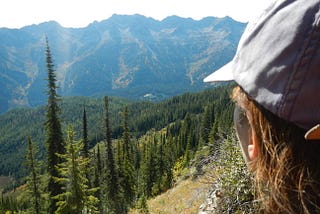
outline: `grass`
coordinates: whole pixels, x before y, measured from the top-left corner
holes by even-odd
[[[172,188],[166,192],[152,199],[149,199],[147,203],[149,212],[151,214],[170,214],[174,213],[185,214],[195,214],[199,212],[200,205],[204,203],[207,191],[209,189],[209,185],[201,181],[201,179],[191,180],[193,179],[186,179],[188,180],[183,180],[177,183],[176,186]],[[136,210],[132,210],[128,213],[133,214],[137,214],[140,212]]]

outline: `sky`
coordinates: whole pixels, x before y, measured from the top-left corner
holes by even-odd
[[[229,16],[238,21],[243,22],[247,22],[258,14],[268,4],[273,0],[2,0],[0,3],[0,27],[15,28],[20,28],[28,25],[37,24],[48,21],[56,21],[65,27],[85,27],[89,24],[95,21],[100,21],[110,18],[113,14],[126,15],[139,14],[147,17],[151,17],[157,20],[161,20],[168,16],[175,15],[186,18],[191,18],[198,20],[208,16],[221,17]]]

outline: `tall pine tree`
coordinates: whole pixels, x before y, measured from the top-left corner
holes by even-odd
[[[88,136],[87,119],[86,110],[84,105],[83,107],[83,118],[82,123],[83,121],[82,128],[82,135],[83,148],[81,152],[83,157],[85,158],[89,158],[89,147]],[[88,181],[89,188],[90,186],[91,188],[90,174],[89,170],[88,170],[85,175]]]
[[[49,213],[52,214],[56,211],[56,201],[53,196],[63,193],[61,184],[55,182],[53,177],[58,177],[59,174],[55,166],[61,163],[63,161],[55,153],[63,154],[65,153],[63,136],[59,117],[61,112],[60,108],[58,104],[59,98],[57,91],[56,81],[57,81],[52,58],[51,51],[49,45],[48,39],[46,37],[46,63],[48,75],[48,79],[47,90],[48,98],[46,110],[46,121],[45,125],[46,129],[46,137],[47,159],[47,170],[49,178],[48,179],[49,205]]]
[[[120,172],[121,180],[120,184],[124,193],[124,197],[125,203],[127,207],[130,207],[132,203],[135,196],[135,174],[134,161],[133,146],[131,143],[129,130],[128,123],[128,108],[126,105],[124,112],[122,112],[122,118],[123,122],[122,126],[123,130],[121,141],[122,147],[122,153],[121,162],[118,163],[120,167]]]
[[[89,147],[88,136],[87,119],[86,109],[84,105],[83,107],[83,118],[82,123],[83,121],[82,127],[82,131],[83,137],[82,135],[84,145],[82,151],[83,155],[85,158],[89,158]]]
[[[215,120],[214,115],[214,106],[212,105],[207,105],[209,106],[205,106],[205,109],[203,114],[202,115],[201,125],[200,129],[200,133],[201,141],[200,146],[208,145],[209,141],[209,137],[212,126],[212,124],[214,121]]]
[[[105,175],[106,175],[105,181],[104,186],[105,184],[106,201],[107,206],[105,211],[108,213],[122,213],[122,207],[120,203],[120,196],[119,192],[120,190],[118,178],[118,173],[116,169],[116,165],[115,163],[112,143],[111,136],[110,122],[109,115],[109,103],[108,98],[106,95],[104,98],[104,103],[105,115],[104,119],[105,131],[106,155],[106,163],[105,167],[106,171]]]

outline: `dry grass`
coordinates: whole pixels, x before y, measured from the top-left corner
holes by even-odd
[[[179,182],[175,187],[160,195],[152,199],[148,200],[147,205],[148,203],[148,209],[150,214],[195,214],[199,212],[199,206],[205,202],[205,198],[208,188],[209,190],[209,185],[205,183],[200,180],[193,180],[189,179],[185,180]],[[140,213],[136,210],[132,210],[129,214],[137,214]]]

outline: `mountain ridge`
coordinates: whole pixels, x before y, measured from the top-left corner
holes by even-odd
[[[114,15],[108,19],[98,22],[94,22],[83,28],[64,28],[57,22],[51,21],[16,29],[0,28],[0,113],[5,112],[9,109],[24,106],[39,106],[46,102],[45,36],[49,37],[49,44],[52,51],[59,87],[59,94],[63,96],[99,96],[104,95],[121,96],[133,99],[144,99],[144,95],[152,94],[157,100],[191,91],[197,91],[209,87],[201,81],[204,77],[230,60],[235,53],[237,44],[246,24],[234,21],[229,17],[219,18],[207,17],[197,21],[190,18],[183,18],[176,16],[171,16],[160,21],[137,14],[135,15]]]

